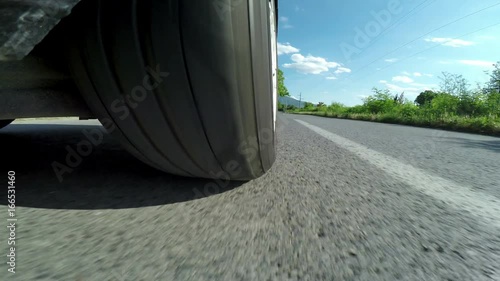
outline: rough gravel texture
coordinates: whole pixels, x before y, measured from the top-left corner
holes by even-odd
[[[13,124],[0,132],[2,174],[8,169],[17,171],[18,253],[16,275],[6,275],[6,262],[0,262],[2,280],[332,280],[500,280],[500,230],[483,222],[481,218],[434,199],[396,180],[293,120],[300,119],[436,175],[498,197],[500,193],[500,139],[417,128],[306,116],[280,115],[278,127],[278,158],[271,171],[259,179],[245,183],[220,183],[218,192],[207,180],[180,178],[157,172],[128,155],[114,140],[107,138],[70,174],[66,174],[62,183],[58,182],[50,166],[53,161],[64,162],[66,144],[75,147],[84,137],[81,130],[95,126]],[[5,238],[1,243],[2,257],[7,250]],[[0,221],[6,223],[6,212],[0,212]],[[3,193],[0,207],[7,209]],[[1,237],[7,237],[3,226]]]

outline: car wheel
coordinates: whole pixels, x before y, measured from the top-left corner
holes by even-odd
[[[68,55],[70,67],[76,83],[90,107],[106,128],[135,156],[154,167],[173,174],[194,177],[249,180],[260,176],[270,169],[275,159],[275,125],[277,105],[276,98],[276,24],[274,12],[274,1],[250,0],[100,0],[86,0],[75,8],[75,23],[83,28],[74,32]]]

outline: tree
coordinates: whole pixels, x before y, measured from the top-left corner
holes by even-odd
[[[432,100],[431,104],[431,108],[435,115],[442,116],[455,115],[458,110],[459,104],[460,104],[460,100],[457,96],[446,93],[443,93],[438,95]]]
[[[404,92],[403,91],[400,95],[396,94],[394,97],[394,102],[397,104],[404,104],[405,100]]]
[[[430,90],[426,90],[426,91],[420,93],[415,100],[416,101],[414,102],[420,106],[424,106],[430,104],[432,101],[437,95],[437,93]]]
[[[441,81],[440,85],[441,91],[441,92],[450,94],[458,96],[466,94],[468,94],[469,90],[469,84],[465,78],[461,75],[457,74],[453,74],[446,72],[442,72],[442,76],[438,77]]]
[[[487,84],[487,91],[490,92],[495,92],[500,93],[500,61],[495,64],[493,64],[494,68],[494,70],[490,72],[486,71],[486,73],[490,76],[490,80]]]
[[[327,110],[333,112],[337,113],[341,113],[345,111],[347,108],[344,104],[337,102],[332,102],[330,106],[328,106]]]
[[[377,88],[373,88],[372,91],[376,94],[366,97],[368,98],[363,99],[364,105],[370,113],[378,114],[379,113],[386,113],[391,112],[391,110],[395,108],[396,103],[392,95],[389,90],[385,89],[386,90],[381,90]]]
[[[487,111],[490,116],[493,116],[500,117],[500,92],[494,92],[487,95],[486,104]]]
[[[314,111],[315,109],[314,104],[309,102],[304,102],[304,107],[302,108],[306,111]]]
[[[285,78],[282,70],[280,69],[278,69],[278,90],[279,96],[290,96],[288,90],[284,84],[284,82]]]
[[[285,104],[283,104],[279,102],[278,103],[278,111],[285,111],[286,107]]]

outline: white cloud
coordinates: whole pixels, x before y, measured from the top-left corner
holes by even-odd
[[[416,87],[404,87],[389,83],[381,83],[388,87],[386,88],[392,92],[396,92],[400,93],[405,92],[405,94],[410,94],[408,95],[413,96],[419,93],[422,90]]]
[[[456,48],[461,47],[474,45],[475,43],[471,41],[467,41],[459,39],[447,38],[441,38],[436,37],[432,38],[428,38],[424,40],[427,42],[440,43],[441,45],[448,46]]]
[[[294,28],[293,27],[289,22],[289,18],[287,17],[281,16],[279,19],[279,21],[282,23],[278,26],[281,28],[286,29]]]
[[[482,35],[484,36],[480,36],[477,38],[489,40],[496,39],[496,38],[495,36],[487,35]]]
[[[414,83],[410,83],[411,86],[418,87],[422,89],[421,91],[425,90],[429,90],[434,89],[440,86],[436,85],[437,84],[428,84]]]
[[[396,58],[391,58],[389,59],[385,59],[385,62],[393,63],[399,60]]]
[[[336,74],[347,73],[351,73],[351,69],[343,67],[340,67],[340,65],[334,73]]]
[[[328,80],[337,80],[338,78],[334,76],[330,76],[325,78]]]
[[[409,76],[418,77],[422,77],[424,76],[429,77],[433,77],[433,75],[431,74],[427,74],[420,72],[415,72],[411,73],[407,71],[404,71],[400,73],[404,75],[405,76],[411,77]]]
[[[392,81],[395,82],[410,83],[414,82],[414,80],[407,76],[396,76],[392,78]]]
[[[290,57],[293,63],[287,63],[283,65],[285,68],[289,68],[294,69],[302,73],[309,74],[319,74],[330,71],[330,69],[342,68],[341,72],[350,72],[350,69],[344,68],[337,62],[331,62],[324,58],[320,57],[315,57],[311,55],[304,56],[300,54],[294,54]]]
[[[278,54],[279,55],[288,54],[297,53],[301,50],[290,45],[290,43],[286,43],[282,44],[278,42],[277,44]]]
[[[477,60],[459,60],[459,63],[467,65],[475,66],[486,67],[493,67],[494,62],[485,61]]]
[[[425,84],[413,83],[409,83],[408,86],[401,86],[387,82],[386,80],[380,80],[379,83],[384,84],[386,88],[392,92],[395,92],[400,93],[404,92],[406,97],[412,100],[418,96],[418,94],[426,90],[431,90],[437,88],[438,86],[434,84]]]

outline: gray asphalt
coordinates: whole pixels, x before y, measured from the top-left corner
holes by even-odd
[[[301,120],[374,151],[395,159],[424,173],[450,181],[470,192],[470,198],[500,198],[500,138],[394,125],[280,114],[278,125],[278,159],[270,172],[258,179],[248,182],[227,183],[171,176],[154,170],[131,157],[112,138],[106,137],[81,164],[59,182],[50,165],[55,161],[64,163],[67,145],[74,147],[84,138],[83,129],[98,128],[93,121],[53,124],[14,124],[0,131],[2,174],[11,169],[16,171],[17,238],[16,275],[7,273],[6,260],[7,244],[5,226],[2,231],[0,273],[4,280],[306,280],[500,280],[500,228],[484,219],[480,214],[462,209],[460,205],[435,196],[410,178],[396,178],[391,172],[399,167],[374,165],[366,156],[353,153],[346,145],[329,140],[296,121]],[[2,194],[0,221],[6,225],[7,214],[6,197]]]

